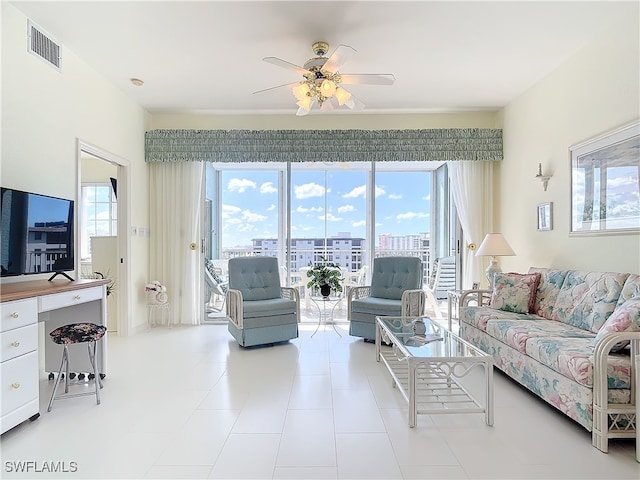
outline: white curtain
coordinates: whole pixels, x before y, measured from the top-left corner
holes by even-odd
[[[479,282],[482,288],[487,288],[488,284],[484,271],[489,261],[484,257],[476,257],[475,252],[486,234],[492,231],[493,215],[492,187],[493,183],[493,162],[487,161],[459,161],[447,163],[452,194],[461,224],[465,242],[462,253],[463,257],[462,289],[470,289],[475,282]],[[475,244],[475,248],[469,248],[470,244]]]
[[[201,251],[201,212],[204,166],[203,162],[181,162],[177,163],[153,163],[149,165],[150,171],[150,281],[157,280],[167,286],[171,317],[174,323],[194,325],[200,324],[203,307],[201,296],[203,277],[203,257]]]

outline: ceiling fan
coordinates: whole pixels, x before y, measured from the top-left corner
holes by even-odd
[[[307,115],[314,104],[318,104],[321,111],[330,111],[339,106],[346,106],[353,110],[360,110],[364,108],[364,104],[341,86],[344,85],[355,84],[392,85],[396,79],[393,74],[339,74],[339,68],[357,51],[348,45],[339,45],[329,57],[325,56],[330,45],[323,41],[318,41],[312,44],[313,51],[317,56],[306,61],[302,67],[275,57],[266,57],[262,59],[269,63],[292,70],[303,76],[303,80],[258,91],[253,93],[260,93],[289,86],[297,100],[298,110],[296,115]]]

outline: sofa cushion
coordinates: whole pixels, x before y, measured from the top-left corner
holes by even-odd
[[[620,306],[628,300],[635,297],[640,297],[640,275],[634,274],[630,274],[626,280],[624,284],[619,298],[617,304],[616,308]]]
[[[469,324],[482,331],[486,330],[488,322],[494,319],[507,320],[522,319],[524,320],[531,319],[529,315],[523,314],[518,314],[495,309],[488,306],[467,306],[460,309],[460,322],[463,323]]]
[[[511,273],[496,273],[494,277],[493,288],[490,305],[493,308],[516,313],[529,313],[533,308],[538,284],[541,276],[540,273],[525,274]]]
[[[547,268],[531,267],[528,273],[540,273],[540,279],[532,312],[539,316],[549,319],[553,319],[553,312],[557,297],[563,284],[565,278],[568,272],[567,270],[552,270]]]
[[[526,319],[498,320],[491,320],[487,322],[486,332],[493,337],[525,354],[526,352],[526,343],[529,338],[546,337],[550,336],[572,338],[572,337],[593,339],[594,334],[578,328],[558,322],[531,315]]]
[[[594,346],[598,341],[608,333],[629,331],[630,332],[636,332],[640,331],[640,296],[630,299],[616,309],[609,317],[605,323],[598,332],[593,341]],[[630,344],[627,340],[623,342],[619,342],[610,350],[614,352],[618,351]]]
[[[526,343],[526,354],[555,371],[583,385],[592,388],[593,384],[593,349],[591,348],[592,338],[534,337],[528,339]],[[630,379],[631,365],[630,356],[625,354],[610,354],[608,358],[608,389],[630,388]]]
[[[551,319],[556,320],[587,330],[597,333],[615,308],[623,286],[629,274],[627,273],[595,272],[571,270],[567,274],[557,298]]]

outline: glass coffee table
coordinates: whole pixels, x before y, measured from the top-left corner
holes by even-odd
[[[376,317],[376,335],[375,344],[376,360],[385,364],[393,379],[394,386],[397,386],[409,405],[408,423],[410,427],[415,427],[418,414],[484,413],[486,425],[493,425],[493,362],[492,357],[426,317]],[[482,368],[484,373],[484,401],[480,401],[458,382],[477,367]]]

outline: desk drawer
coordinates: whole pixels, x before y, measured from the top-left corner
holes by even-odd
[[[0,333],[0,361],[5,361],[19,356],[32,351],[36,351],[38,346],[38,324],[32,324],[27,326]]]
[[[100,299],[102,298],[103,287],[100,286],[82,289],[78,289],[73,291],[65,292],[38,297],[39,305],[39,312],[54,310]]]
[[[38,320],[37,302],[36,298],[26,299],[0,303],[0,332],[18,328],[31,324],[36,324]]]
[[[0,415],[3,416],[8,413],[35,399],[38,400],[39,392],[38,354],[34,351],[8,361],[4,362],[0,365],[0,395],[2,399],[0,410]]]

